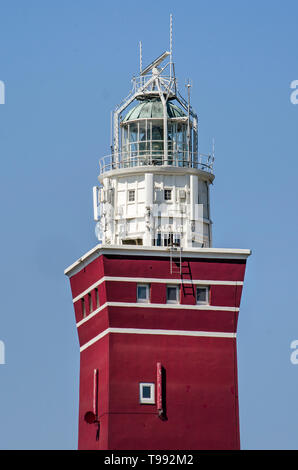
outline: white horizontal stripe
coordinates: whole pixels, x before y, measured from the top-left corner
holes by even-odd
[[[228,311],[232,311],[234,312],[239,311],[239,308],[227,306],[200,305],[196,304],[195,305],[167,303],[163,304],[153,303],[147,303],[139,302],[141,303],[119,302],[107,302],[108,306],[130,307],[151,308],[168,308],[181,309],[183,310],[187,309],[194,310],[207,310]]]
[[[172,304],[142,303],[118,302],[107,302],[100,307],[78,322],[75,326],[79,327],[105,308],[110,306],[113,307],[137,307],[142,308],[171,309],[175,309],[186,310],[184,309],[193,310],[226,311],[238,312],[239,308],[227,306],[200,305],[174,304],[170,303]]]
[[[175,330],[149,329],[120,328],[108,328],[102,332],[83,345],[80,349],[80,353],[86,349],[93,344],[105,336],[109,333],[136,334],[155,335],[187,336],[198,337],[230,338],[236,338],[236,333],[220,332],[195,331]]]
[[[243,285],[243,281],[230,281],[208,280],[201,280],[179,279],[174,279],[154,278],[132,277],[122,277],[108,276],[104,276],[99,280],[73,299],[73,303],[74,303],[87,294],[102,283],[106,281],[125,282],[148,283],[182,284],[197,285],[208,285],[206,286],[215,285]]]
[[[103,304],[103,305],[92,312],[87,316],[78,322],[77,322],[76,326],[78,327],[82,324],[89,320],[90,319],[98,313],[108,306],[108,303]]]
[[[106,281],[106,278],[104,277],[103,276],[100,280],[93,284],[80,294],[73,299],[73,303],[74,303],[83,297],[98,286],[102,283]]]

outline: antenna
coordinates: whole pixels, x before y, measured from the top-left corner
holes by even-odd
[[[189,79],[188,80],[188,81],[185,86],[186,86],[188,94],[188,113],[187,128],[187,132],[188,150],[188,161],[190,162],[191,141],[190,138],[190,89],[192,85]]]
[[[154,67],[158,67],[159,64],[164,61],[166,57],[170,55],[170,52],[166,51],[163,54],[156,59],[148,66],[143,69],[141,75],[143,76],[149,73]]]
[[[139,48],[140,62],[140,76],[142,73],[142,43],[140,40],[139,44]]]
[[[173,25],[172,18],[172,14],[170,14],[170,81],[172,77],[172,33]]]
[[[111,111],[110,116],[110,146],[111,152],[113,155],[113,111]]]

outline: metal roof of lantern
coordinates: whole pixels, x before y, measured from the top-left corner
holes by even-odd
[[[126,115],[122,121],[123,122],[139,119],[151,119],[149,118],[163,119],[164,115],[163,108],[163,104],[159,98],[152,98],[141,102],[130,110]],[[186,114],[177,106],[173,103],[168,101],[167,104],[167,115],[169,119],[182,117],[187,118]]]

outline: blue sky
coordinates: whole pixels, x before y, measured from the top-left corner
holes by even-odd
[[[134,1],[108,3],[92,0],[60,0],[42,1],[0,0],[0,80],[5,83],[5,104],[0,106],[0,186],[2,222],[1,227],[1,295],[0,340],[5,343],[6,365],[0,365],[0,449],[76,449],[77,443],[79,348],[68,279],[63,274],[64,269],[96,244],[92,207],[92,186],[96,184],[99,157],[109,153],[110,133],[110,111],[129,93],[132,76],[139,72],[138,43],[142,40],[144,65],[168,48],[169,14],[173,14],[174,32],[173,43],[176,72],[182,93],[186,79],[192,79],[192,103],[199,115],[201,152],[210,152],[214,136],[216,144],[215,179],[211,194],[214,246],[253,249],[248,262],[238,328],[238,361],[241,443],[243,449],[297,449],[297,408],[298,366],[290,363],[291,341],[298,339],[297,234],[298,106],[290,102],[290,83],[298,78],[297,27],[298,4],[294,1],[167,1],[144,4]]]

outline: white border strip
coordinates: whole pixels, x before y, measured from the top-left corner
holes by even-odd
[[[227,338],[236,338],[236,333],[220,332],[195,331],[175,330],[149,329],[120,328],[108,328],[102,332],[83,345],[80,349],[80,353],[86,349],[105,336],[110,333],[134,334],[157,335],[183,336],[202,337]]]
[[[103,305],[92,312],[87,316],[78,322],[76,324],[77,327],[79,327],[90,319],[98,313],[104,309],[109,306],[108,303],[103,304]]]
[[[129,246],[109,245],[104,245],[98,244],[67,268],[64,270],[64,274],[70,277],[80,271],[81,269],[99,256],[108,254],[117,255],[125,255],[130,256],[136,254],[143,256],[158,256],[169,257],[169,251],[163,247]],[[204,248],[189,248],[182,251],[182,257],[202,258],[219,259],[227,259],[246,260],[251,254],[251,250],[245,249],[236,249]]]
[[[102,277],[100,280],[93,284],[80,294],[73,299],[73,303],[74,303],[83,297],[98,286],[102,283],[106,281],[107,280],[106,277]]]
[[[102,283],[106,281],[125,282],[148,283],[182,284],[197,285],[205,285],[209,286],[214,285],[236,285],[243,286],[243,281],[230,281],[208,280],[195,280],[173,279],[153,278],[131,277],[104,276],[99,280],[73,299],[73,303],[74,303],[87,294]]]
[[[113,307],[136,307],[145,308],[168,309],[193,310],[224,311],[238,312],[240,309],[237,307],[224,306],[202,305],[197,304],[193,305],[183,304],[169,304],[167,303],[163,304],[151,303],[147,303],[139,302],[141,303],[119,302],[107,302],[100,307],[78,322],[76,325],[78,327],[85,323],[105,308],[110,306]]]

